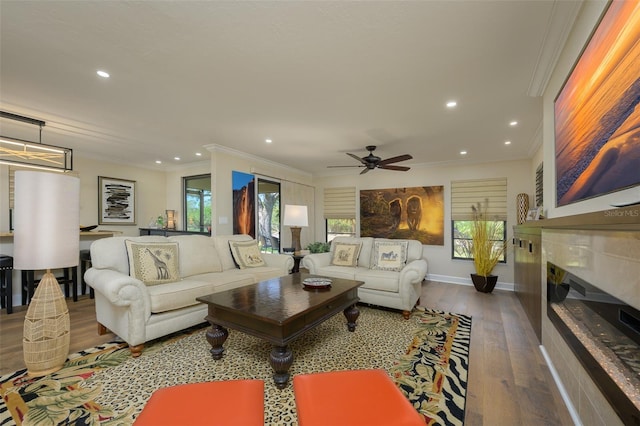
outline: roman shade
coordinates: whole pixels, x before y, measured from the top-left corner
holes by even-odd
[[[324,188],[324,215],[325,219],[356,219],[356,192],[355,187],[335,187],[333,188]]]
[[[451,218],[455,221],[465,221],[473,219],[472,210],[472,206],[481,203],[483,208],[485,207],[485,201],[488,201],[487,212],[487,217],[496,220],[507,221],[507,178],[499,178],[453,181],[451,182]]]

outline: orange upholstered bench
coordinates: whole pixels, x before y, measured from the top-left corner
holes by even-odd
[[[172,425],[214,425],[212,424],[247,426],[252,425],[263,426],[264,420],[264,382],[260,380],[229,380],[179,385],[160,389],[154,392],[135,421],[136,426],[147,425],[151,426]]]
[[[384,370],[351,370],[299,375],[292,379],[298,418],[300,426],[323,426],[340,424],[354,426],[360,425],[364,426],[385,425],[404,426],[425,425],[425,421]]]

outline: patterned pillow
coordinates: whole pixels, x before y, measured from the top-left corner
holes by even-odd
[[[348,266],[353,267],[357,266],[358,258],[359,254],[362,244],[335,243],[333,249],[333,253],[331,263],[331,265],[338,266]]]
[[[263,259],[256,240],[250,241],[229,241],[230,247],[234,260],[240,269],[244,269],[249,268],[265,266],[266,264]]]
[[[149,242],[141,243],[125,240],[129,262],[130,276],[140,280],[149,286],[160,284],[167,282],[178,281],[180,274],[179,272],[178,243]]]
[[[405,265],[407,257],[408,245],[408,241],[375,241],[372,253],[372,265],[371,269],[378,270],[397,271],[401,271]]]

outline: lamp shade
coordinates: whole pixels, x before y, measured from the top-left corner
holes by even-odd
[[[22,270],[38,270],[63,268],[77,266],[79,261],[79,179],[73,176],[61,174],[36,171],[17,171],[15,172],[14,268]]]
[[[285,205],[284,218],[283,223],[285,226],[296,227],[304,227],[308,226],[308,217],[307,206],[301,205]]]

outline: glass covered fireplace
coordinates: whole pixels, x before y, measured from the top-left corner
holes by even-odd
[[[547,263],[547,314],[549,318],[623,422],[630,425],[640,425],[640,312],[622,301],[617,299],[592,283],[589,283],[553,264]]]

